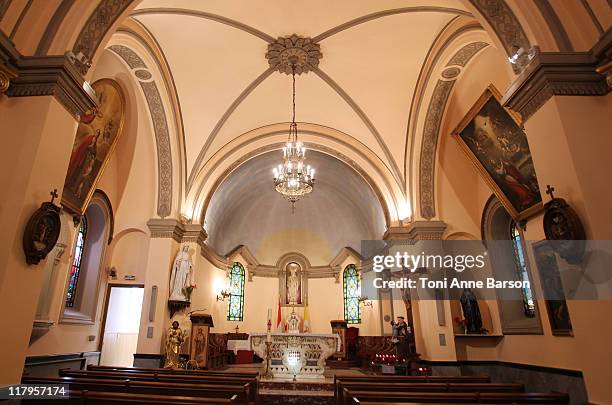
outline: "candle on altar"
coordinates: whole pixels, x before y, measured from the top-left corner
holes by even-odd
[[[270,321],[272,318],[272,309],[269,308],[268,311],[268,318],[266,318]]]

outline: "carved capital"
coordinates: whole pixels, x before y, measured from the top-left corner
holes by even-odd
[[[158,238],[173,239],[179,243],[196,243],[200,246],[203,246],[205,241],[207,238],[207,234],[201,224],[195,224],[189,223],[185,224],[175,219],[164,218],[166,219],[153,218],[148,221],[147,225],[150,231],[151,238]]]
[[[518,77],[508,90],[502,100],[503,105],[521,114],[523,121],[527,120],[547,102],[552,96],[600,96],[609,94],[611,87],[612,34],[607,34],[588,52],[547,52],[538,54]]]
[[[446,228],[446,224],[442,221],[414,221],[405,226],[388,228],[383,237],[384,240],[441,240],[444,232]]]

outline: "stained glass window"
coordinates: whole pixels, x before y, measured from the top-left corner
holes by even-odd
[[[510,234],[514,251],[515,266],[519,281],[525,281],[529,282],[529,277],[527,269],[524,250],[520,233],[514,221],[512,221],[510,227]],[[524,312],[527,317],[535,317],[535,308],[532,291],[530,287],[524,287],[521,292],[522,293]]]
[[[244,301],[244,294],[245,272],[244,268],[239,262],[234,262],[230,270],[229,300],[227,319],[229,321],[243,321]]]
[[[75,301],[78,282],[81,271],[82,265],[83,253],[85,245],[85,241],[87,232],[87,220],[86,216],[83,216],[81,221],[73,254],[73,257],[71,267],[70,277],[66,299],[66,307],[73,307]]]
[[[343,273],[343,285],[344,307],[344,317],[346,322],[350,324],[357,324],[361,322],[361,311],[359,303],[359,298],[361,294],[360,275],[355,265],[351,264],[346,267]]]

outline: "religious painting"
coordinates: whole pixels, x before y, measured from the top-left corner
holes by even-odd
[[[499,102],[500,94],[491,84],[481,96],[453,132],[462,149],[473,163],[512,217],[516,220],[522,220],[533,215],[542,209],[542,200],[530,150],[526,135],[520,126],[518,115],[504,108]]]
[[[534,256],[540,277],[540,281],[546,304],[550,324],[553,335],[562,336],[573,336],[572,326],[561,277],[558,259],[556,253],[551,244],[546,241],[542,241],[533,245]]]
[[[193,324],[191,332],[191,338],[190,351],[189,356],[191,360],[195,360],[200,368],[206,366],[207,360],[207,343],[209,331],[210,326],[206,325],[199,325]]]
[[[125,100],[121,89],[118,83],[110,79],[102,79],[95,82],[92,86],[99,98],[99,107],[95,111],[91,111],[82,115],[78,126],[66,177],[62,197],[62,205],[75,214],[79,215],[83,214],[96,188],[98,182],[116,144],[118,138],[121,134],[124,121],[125,107]]]

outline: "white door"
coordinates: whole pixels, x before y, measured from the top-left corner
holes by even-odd
[[[144,288],[140,287],[131,287],[113,286],[110,291],[105,324],[101,353],[100,365],[109,366],[125,366],[129,367],[133,366],[133,356],[137,349],[138,337],[144,292]]]

